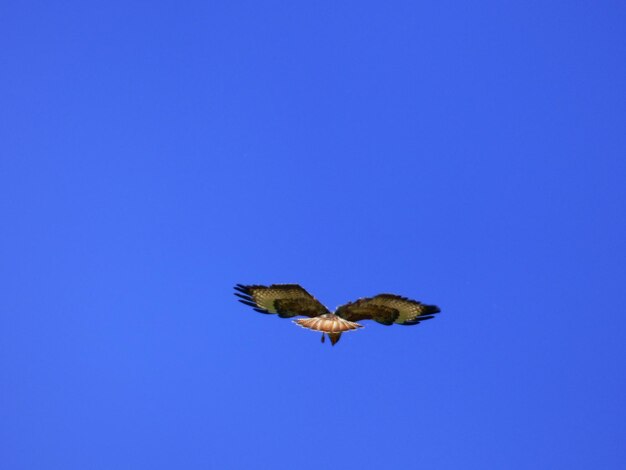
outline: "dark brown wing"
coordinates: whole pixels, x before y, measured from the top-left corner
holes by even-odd
[[[440,309],[436,306],[423,304],[420,302],[403,297],[391,294],[382,294],[369,298],[362,298],[356,301],[343,305],[336,310],[335,314],[347,320],[355,322],[356,321],[371,319],[385,325],[390,325],[394,323],[405,325],[414,325],[426,320],[433,318],[434,314],[439,313]]]
[[[234,294],[239,297],[241,302],[252,307],[259,312],[268,314],[272,313],[284,318],[299,316],[315,317],[331,312],[325,307],[303,288],[296,284],[274,284],[269,286],[253,285],[247,286],[239,284],[234,288],[239,292]]]

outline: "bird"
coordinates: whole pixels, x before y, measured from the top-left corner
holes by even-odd
[[[234,289],[239,302],[252,307],[255,311],[265,314],[276,314],[283,319],[301,316],[309,318],[294,320],[296,324],[304,328],[322,333],[321,342],[328,336],[333,347],[340,339],[343,333],[357,330],[363,327],[358,321],[373,320],[384,325],[398,324],[407,326],[414,325],[433,318],[440,310],[438,306],[426,304],[394,294],[379,294],[375,296],[362,298],[338,307],[333,313],[298,284],[247,285],[237,284]]]

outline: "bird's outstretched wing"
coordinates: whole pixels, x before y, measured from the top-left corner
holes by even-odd
[[[283,318],[288,318],[298,316],[316,317],[331,312],[325,307],[302,287],[296,284],[274,284],[269,286],[255,285],[244,285],[238,284],[235,288],[238,292],[234,294],[239,297],[241,302],[252,307],[259,312],[269,314],[277,314]]]
[[[391,294],[381,294],[374,297],[368,298],[362,298],[339,307],[335,312],[335,314],[347,320],[354,322],[371,319],[385,325],[391,325],[394,323],[404,325],[414,325],[426,320],[433,318],[434,314],[439,313],[440,309],[437,306],[424,304],[418,301],[412,300],[399,296]]]

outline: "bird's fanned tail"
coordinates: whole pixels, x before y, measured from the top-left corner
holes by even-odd
[[[356,330],[363,327],[360,324],[346,320],[334,314],[326,314],[318,317],[296,320],[293,322],[304,328],[322,332],[322,338],[321,340],[323,343],[327,334],[333,346],[338,342],[343,332]]]

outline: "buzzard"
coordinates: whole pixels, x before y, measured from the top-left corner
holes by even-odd
[[[414,325],[434,317],[440,310],[437,306],[429,305],[392,294],[380,294],[373,297],[359,299],[341,306],[332,313],[301,286],[296,284],[250,285],[237,284],[235,290],[240,302],[252,307],[255,311],[266,314],[276,314],[283,319],[299,316],[309,317],[293,321],[300,326],[312,330],[322,332],[322,343],[327,334],[333,346],[338,342],[343,332],[356,330],[363,327],[358,321],[373,320],[384,325],[398,324],[403,325]]]

